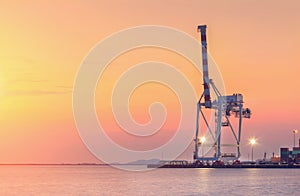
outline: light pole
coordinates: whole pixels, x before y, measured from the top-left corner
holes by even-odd
[[[255,143],[256,145],[256,140],[257,139],[253,138],[248,141],[250,142],[252,149],[252,163],[253,161],[253,150]]]
[[[204,145],[203,144],[205,143],[206,139],[204,136],[200,138],[200,142],[202,147],[202,158],[204,158]]]
[[[297,146],[296,145],[295,142],[296,144],[296,135],[298,132],[298,130],[293,130],[294,138],[294,146],[293,147]]]

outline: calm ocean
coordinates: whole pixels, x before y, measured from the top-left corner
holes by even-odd
[[[113,195],[252,195],[300,195],[300,169],[157,169],[145,172],[132,172],[120,170],[105,166],[0,166],[0,196],[13,195]]]

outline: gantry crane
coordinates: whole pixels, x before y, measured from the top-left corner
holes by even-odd
[[[196,162],[226,160],[238,160],[241,155],[240,150],[240,146],[242,126],[242,118],[251,118],[251,112],[249,108],[243,108],[243,98],[242,94],[222,95],[215,84],[214,84],[213,80],[209,78],[208,63],[207,47],[206,34],[206,25],[199,25],[198,30],[201,34],[202,56],[203,76],[203,80],[204,90],[197,104],[197,114],[196,125],[195,142],[194,161]],[[221,142],[222,130],[225,128],[230,129],[234,138],[235,143],[231,144],[222,144]],[[203,119],[205,125],[208,130],[206,137],[210,137],[210,141],[206,139],[207,142],[205,144],[204,140],[199,138],[199,119]],[[215,124],[214,126],[210,125],[203,110],[207,110],[205,109],[214,111]],[[235,126],[230,122],[230,116],[233,116],[238,119],[237,126],[237,130],[235,130]],[[222,151],[223,146],[234,148],[235,152],[226,153]],[[210,149],[214,149],[214,156],[205,156]],[[211,88],[216,98],[215,100],[211,100]],[[199,156],[199,152],[202,147],[202,156]],[[204,147],[206,151],[204,155]]]

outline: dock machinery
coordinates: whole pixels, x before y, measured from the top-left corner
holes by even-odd
[[[206,32],[206,25],[199,25],[198,30],[201,34],[202,55],[203,75],[203,80],[204,90],[197,104],[197,114],[196,125],[195,142],[194,161],[197,162],[211,161],[230,160],[238,160],[241,155],[240,150],[240,146],[242,126],[242,118],[251,118],[251,112],[249,108],[243,108],[243,98],[242,94],[225,95],[221,95],[221,94],[216,86],[213,82],[213,80],[209,78],[208,61],[207,49]],[[204,141],[199,140],[199,122],[200,118],[203,120],[209,132],[207,135],[211,138],[212,144],[204,144]],[[234,139],[234,144],[221,144],[222,129],[226,127],[230,129],[233,135]],[[204,109],[213,110],[215,118],[215,124],[213,128],[208,122],[203,111]],[[205,156],[203,152],[203,148],[209,147],[215,150],[214,156],[209,157]],[[222,147],[224,146],[234,148],[236,153],[228,153],[222,152]],[[230,116],[233,116],[238,119],[237,131],[234,127],[230,120]],[[211,89],[215,94],[217,100],[211,100]],[[202,147],[202,156],[199,156],[199,151]]]

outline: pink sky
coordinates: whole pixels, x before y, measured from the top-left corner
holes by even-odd
[[[166,0],[140,1],[136,0],[128,1],[116,0],[108,1],[36,1],[30,0],[25,2],[11,1],[1,3],[0,10],[0,124],[0,163],[58,163],[97,162],[96,158],[86,149],[76,130],[72,112],[72,92],[74,79],[82,61],[89,51],[96,43],[115,32],[123,29],[140,25],[162,25],[172,27],[185,32],[197,39],[196,25],[201,24],[208,24],[208,49],[218,65],[223,77],[228,94],[241,92],[244,96],[245,105],[253,110],[253,119],[245,120],[242,138],[242,153],[245,159],[250,151],[248,140],[251,136],[258,138],[258,145],[255,149],[255,158],[263,157],[263,152],[278,154],[280,147],[291,147],[293,143],[293,129],[300,129],[300,93],[299,62],[300,40],[300,1],[294,0],[285,2],[276,0],[255,1],[257,0],[200,1]],[[136,108],[134,116],[140,122],[146,122],[148,118],[144,109]],[[176,123],[168,123],[166,129],[171,129]],[[132,99],[143,100],[142,96],[138,94]],[[143,102],[144,106],[154,100],[150,99]],[[198,89],[202,81],[199,77],[199,84],[194,84]],[[177,119],[175,113],[170,119]],[[192,149],[186,155],[191,156]],[[166,102],[166,97],[160,99]]]

